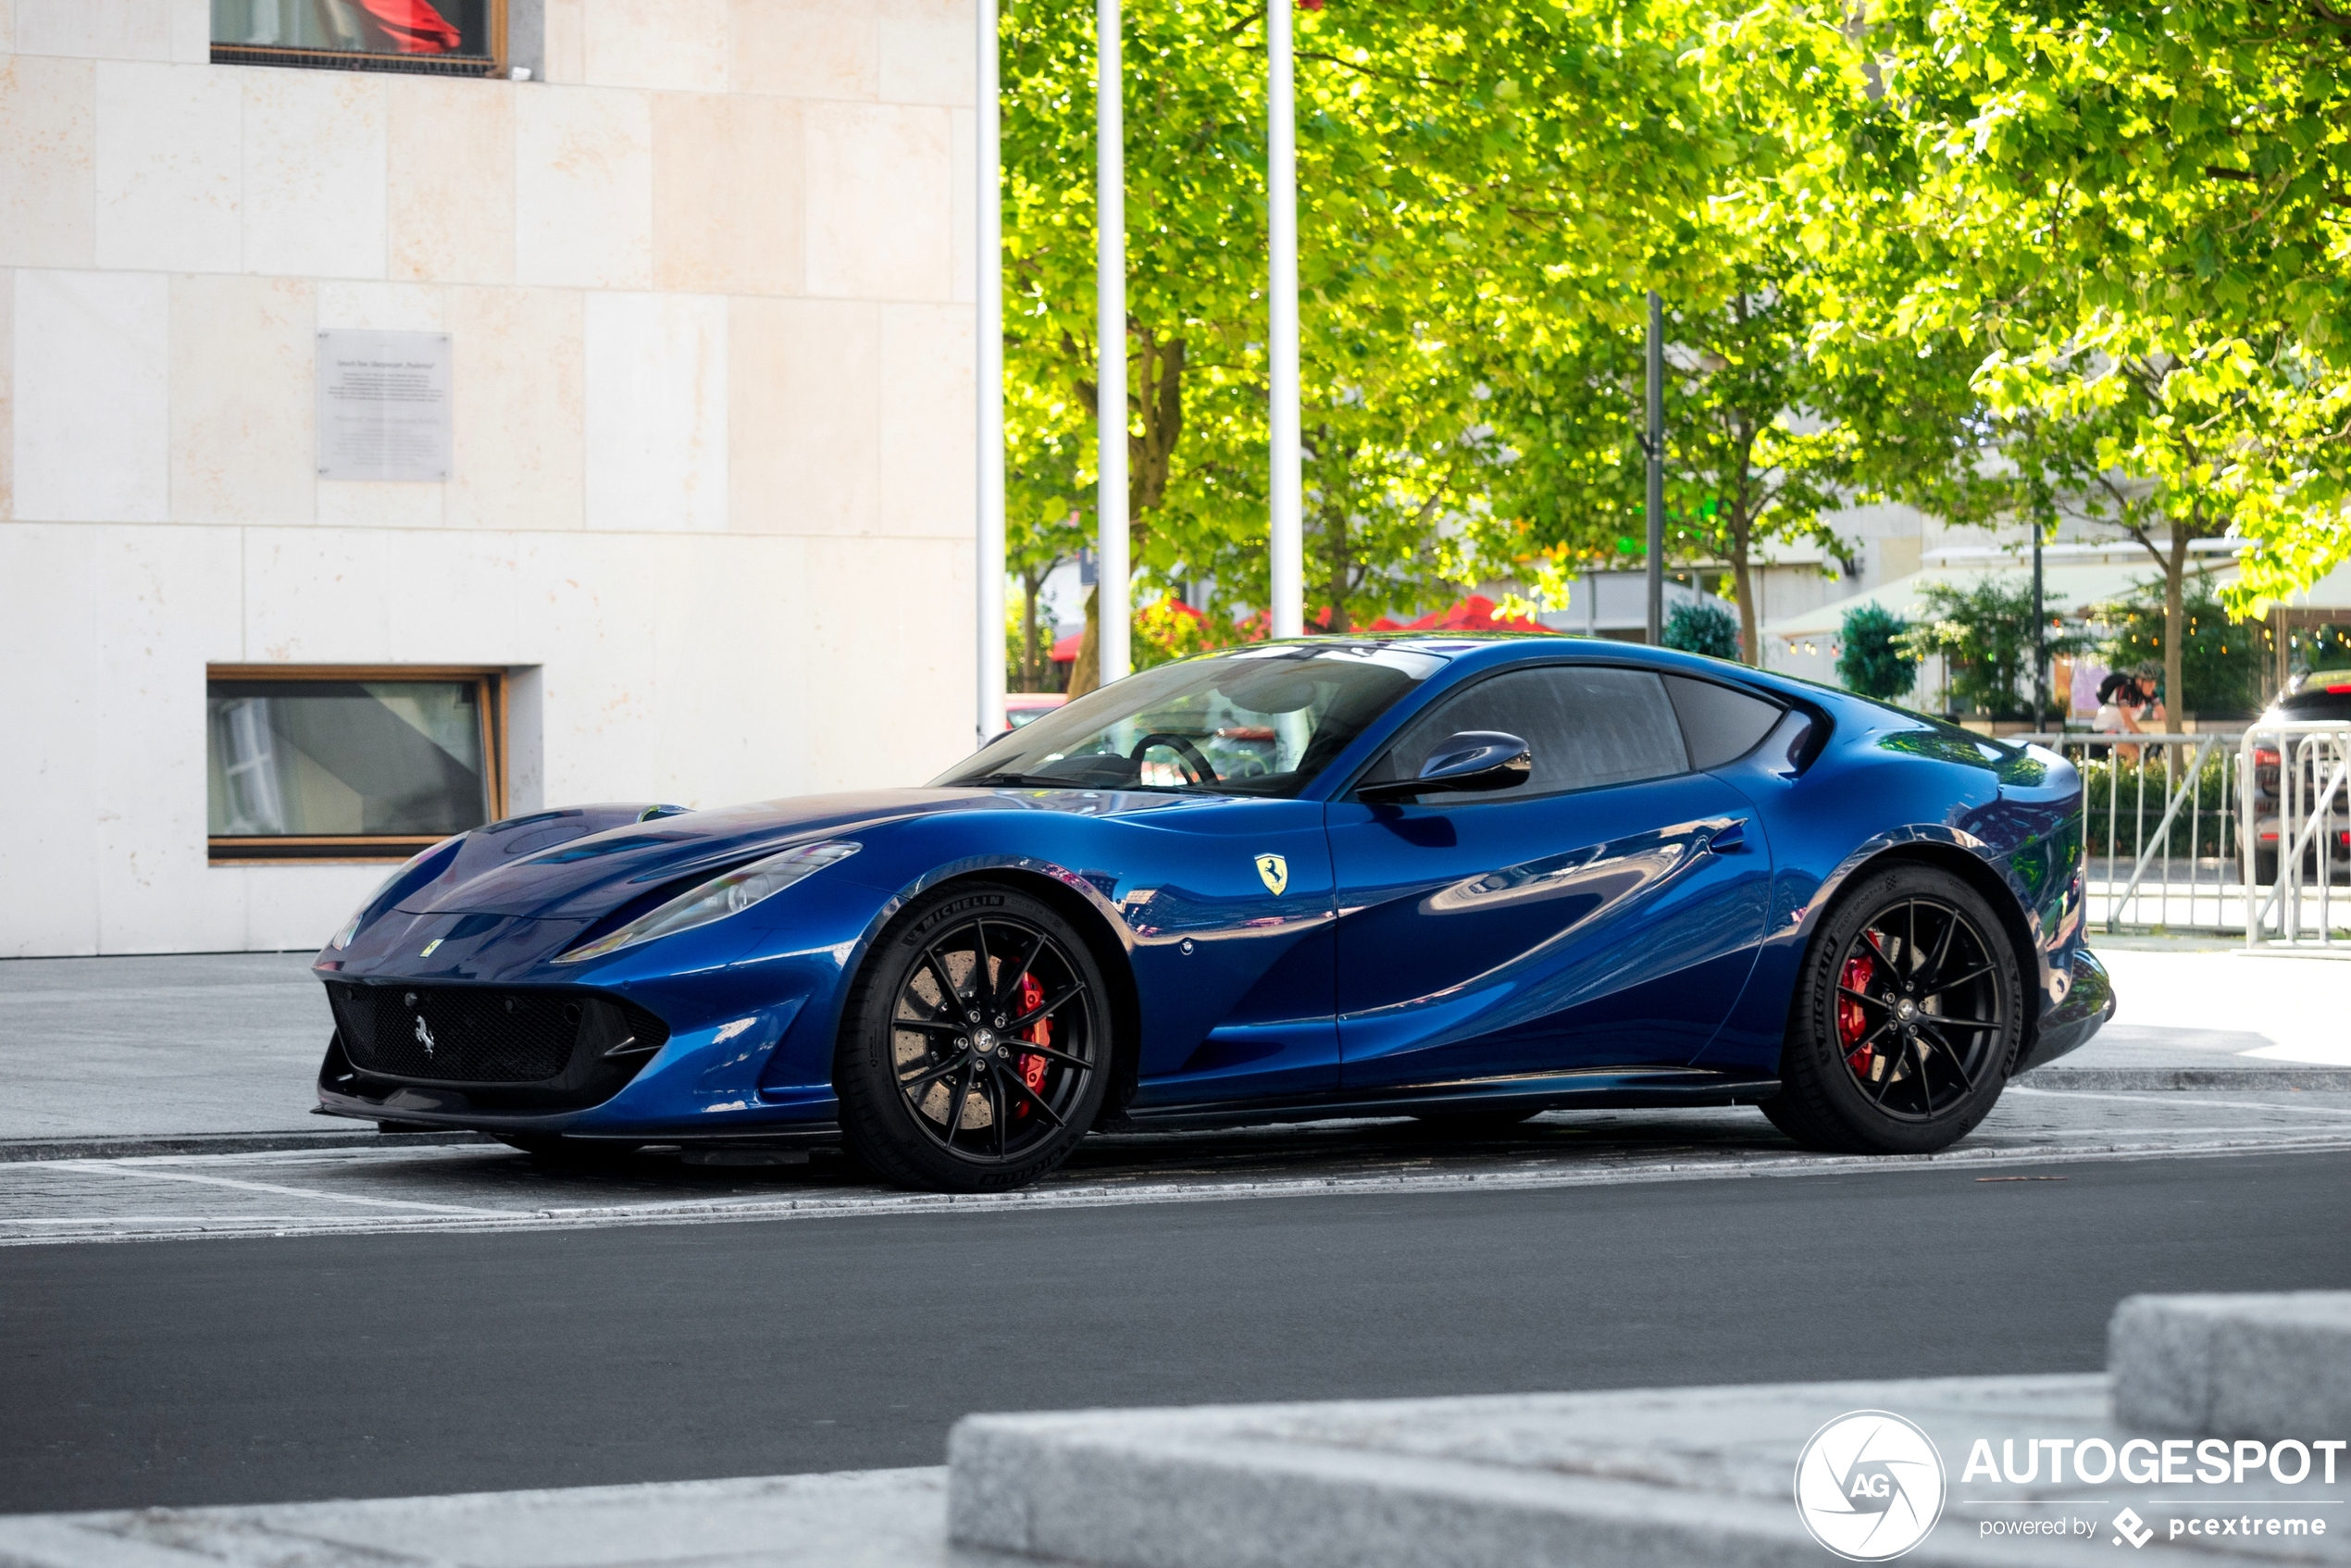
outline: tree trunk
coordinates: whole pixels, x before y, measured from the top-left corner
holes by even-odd
[[[1741,658],[1749,665],[1760,667],[1759,645],[1760,628],[1753,588],[1751,566],[1751,522],[1735,513],[1731,520],[1732,560],[1740,622]]]
[[[1066,695],[1072,700],[1098,689],[1101,683],[1099,610],[1100,583],[1087,597],[1085,628],[1070,676]]]
[[[1351,496],[1349,488],[1342,488],[1337,495],[1325,489],[1322,518],[1326,552],[1326,589],[1329,609],[1324,629],[1331,633],[1345,633],[1352,628],[1347,607],[1352,577],[1351,541],[1347,520]]]
[[[2180,732],[2186,713],[2183,690],[2184,569],[2191,529],[2187,519],[2175,518],[2171,521],[2171,548],[2165,562],[2165,624],[2163,650],[2166,727],[2171,732]]]
[[[1038,606],[1044,576],[1030,568],[1023,571],[1022,649],[1020,666],[1021,690],[1026,693],[1042,690],[1042,671],[1040,666],[1039,642]]]

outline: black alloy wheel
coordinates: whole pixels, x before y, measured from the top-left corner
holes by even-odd
[[[1983,897],[1958,877],[1929,865],[1903,864],[1867,875],[1840,900],[1822,925],[1801,974],[1783,1054],[1783,1089],[1763,1110],[1782,1130],[1809,1147],[1851,1152],[1928,1152],[1947,1147],[1974,1128],[1996,1102],[2017,1051],[2025,995],[2015,949]]]
[[[1109,1079],[1109,1013],[1103,981],[1086,941],[1051,907],[1014,888],[960,883],[916,902],[885,932],[856,982],[844,1019],[835,1074],[844,1139],[852,1153],[876,1174],[902,1187],[950,1191],[995,1190],[1025,1185],[1057,1168],[1085,1134],[1100,1110]]]

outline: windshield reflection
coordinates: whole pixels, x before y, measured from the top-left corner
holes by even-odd
[[[1392,643],[1266,644],[1159,666],[1086,695],[997,740],[933,784],[1155,790],[1283,797],[1300,791],[1369,726],[1446,663],[1441,656]]]

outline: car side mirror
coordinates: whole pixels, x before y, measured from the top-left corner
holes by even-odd
[[[1502,732],[1469,731],[1453,734],[1431,751],[1415,778],[1377,781],[1358,787],[1357,798],[1368,803],[1396,802],[1435,792],[1483,792],[1520,787],[1532,776],[1531,750],[1523,739]]]

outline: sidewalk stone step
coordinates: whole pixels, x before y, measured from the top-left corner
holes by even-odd
[[[2351,1437],[2351,1292],[2309,1291],[2269,1294],[2137,1296],[2121,1302],[2109,1325],[2109,1363],[2118,1418],[2122,1424],[2224,1437],[2301,1440]]]
[[[354,1123],[346,1127],[309,1131],[0,1139],[0,1164],[40,1161],[259,1153],[305,1150],[377,1149],[486,1143],[494,1141],[479,1132],[459,1131],[382,1133]]]
[[[2055,1090],[2337,1092],[2351,1091],[2351,1068],[2294,1065],[2269,1067],[2068,1067],[2061,1063],[2030,1071],[2012,1081],[2022,1087]]]
[[[1642,1568],[1769,1568],[1831,1562],[1795,1506],[1797,1462],[1812,1435],[1854,1412],[1887,1412],[1917,1425],[1937,1447],[1946,1476],[1940,1523],[1901,1560],[1908,1568],[2080,1563],[2085,1543],[2104,1553],[2129,1531],[2140,1544],[2194,1548],[2201,1562],[2351,1563],[2351,1474],[2339,1466],[2336,1484],[2280,1487],[2258,1472],[2241,1485],[2167,1487],[2052,1477],[2046,1466],[2021,1484],[1968,1465],[1977,1455],[2035,1455],[2034,1439],[2101,1440],[2117,1451],[2143,1431],[2114,1422],[2105,1377],[2062,1376],[1769,1386],[1589,1394],[967,1417],[950,1437],[949,1534],[959,1544],[1096,1568],[1511,1568],[1528,1564],[1636,1564]],[[2299,1520],[2296,1537],[2265,1534],[2270,1518]]]

